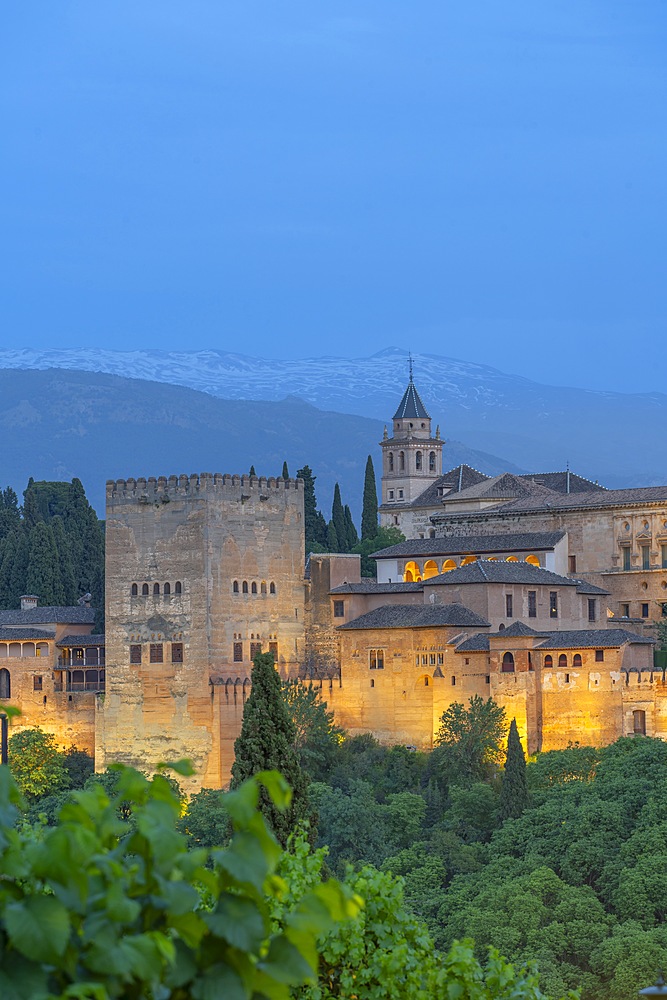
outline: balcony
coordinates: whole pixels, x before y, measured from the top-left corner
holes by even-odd
[[[66,653],[59,656],[57,660],[57,668],[75,670],[91,667],[105,667],[105,656],[103,652],[98,655],[95,649],[86,650],[86,654],[84,658],[71,657]]]
[[[76,669],[71,671],[67,671],[67,675],[65,679],[60,674],[60,679],[56,676],[54,680],[54,691],[71,693],[82,692],[104,692],[105,688],[105,671],[102,669],[99,670],[93,669],[82,670]]]

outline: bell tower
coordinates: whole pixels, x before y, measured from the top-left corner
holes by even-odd
[[[442,475],[442,442],[438,428],[432,437],[431,419],[420,397],[413,380],[413,365],[410,357],[409,382],[392,420],[392,437],[388,434],[386,426],[383,440],[380,444],[382,453],[381,525],[386,526],[400,523],[396,518],[400,511],[412,502]]]

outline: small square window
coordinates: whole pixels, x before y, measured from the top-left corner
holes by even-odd
[[[172,663],[183,663],[183,643],[172,643],[171,645]]]
[[[528,617],[532,618],[537,617],[537,591],[528,591]]]
[[[486,684],[490,684],[490,675],[486,675],[485,678],[485,682]]]
[[[141,664],[142,660],[142,646],[138,644],[130,645],[130,664]]]
[[[398,492],[398,499],[403,499],[404,497],[404,491],[403,489],[399,489]]]
[[[384,669],[384,649],[376,649],[374,648],[369,650],[369,665],[370,669]]]
[[[621,606],[621,617],[630,617],[630,603],[622,603]]]
[[[513,594],[506,594],[505,598],[506,604],[506,618],[513,618]]]
[[[273,655],[274,663],[278,661],[278,641],[270,641],[269,644],[269,652]]]
[[[257,655],[261,654],[262,650],[262,642],[250,642],[250,659],[254,660]]]
[[[436,657],[434,653],[430,653],[432,654],[429,654],[429,665],[431,666],[435,666],[436,664]]]
[[[566,685],[570,683],[570,677],[569,673],[565,673],[564,677],[565,679],[564,681]]]
[[[233,662],[243,662],[243,642],[234,642],[233,647]]]
[[[631,568],[631,550],[629,546],[624,546],[622,552],[622,560],[623,570],[629,571]]]
[[[558,618],[558,592],[550,592],[550,619]]]
[[[389,490],[388,493],[388,499],[391,501],[395,500],[394,499],[394,490]]]
[[[163,663],[163,643],[150,643],[150,650],[149,659],[150,663]]]
[[[344,600],[334,600],[333,604],[334,608],[333,612],[335,618],[343,618],[345,615]]]
[[[427,664],[427,656],[426,654],[422,654],[421,661],[423,666],[426,666]]]
[[[453,674],[451,680],[452,687],[456,685],[456,678]]]
[[[568,568],[569,573],[573,574],[577,572],[576,561],[576,555],[570,555],[568,558],[568,564],[569,570]]]
[[[41,675],[33,675],[33,690],[36,692],[42,692],[43,680]]]
[[[602,649],[596,649],[595,652],[595,662],[604,662],[604,650]]]
[[[596,611],[596,601],[593,597],[592,599],[588,599],[588,621],[592,622],[596,621],[597,616]]]
[[[438,653],[437,656],[437,664],[440,665],[444,665],[444,654],[442,653]]]
[[[644,618],[649,618],[649,604],[647,603],[642,603],[641,606],[641,617]]]

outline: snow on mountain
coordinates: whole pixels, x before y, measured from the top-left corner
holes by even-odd
[[[415,351],[413,358],[416,383],[429,412],[446,437],[464,441],[471,447],[502,455],[520,467],[537,471],[565,467],[566,461],[591,478],[667,477],[667,453],[661,439],[647,432],[667,418],[667,396],[658,393],[635,395],[545,385],[486,366]],[[238,353],[211,350],[172,352],[145,350],[126,352],[96,349],[36,350],[28,349],[0,350],[0,368],[81,370],[174,384],[196,389],[224,399],[277,401],[293,395],[324,409],[390,420],[408,378],[407,351],[390,347],[371,357],[352,359],[326,357],[291,360],[261,359]]]

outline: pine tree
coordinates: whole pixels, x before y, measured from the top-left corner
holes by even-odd
[[[340,551],[340,546],[335,526],[333,520],[328,522],[327,531],[327,538],[326,543],[328,551],[335,553]]]
[[[513,719],[510,727],[507,744],[507,753],[505,766],[502,779],[499,804],[499,818],[501,823],[510,818],[518,818],[527,806],[529,797],[527,784],[525,759],[515,719]]]
[[[353,522],[350,507],[345,505],[344,510],[346,533],[346,537],[347,547],[346,551],[350,552],[354,546],[358,543],[359,539],[355,526]]]
[[[260,808],[281,844],[285,846],[288,838],[298,824],[313,817],[308,797],[307,779],[300,766],[295,744],[296,732],[283,697],[280,678],[274,666],[273,654],[256,655],[252,672],[252,689],[244,708],[241,734],[234,743],[235,759],[232,769],[232,788],[236,788],[245,780],[262,770],[279,770],[292,788],[293,795],[290,807],[284,812],[279,812],[263,790],[260,799]]]
[[[286,461],[283,462],[282,478],[286,480],[290,479],[289,475],[288,466]]]
[[[330,551],[348,552],[347,541],[347,533],[344,509],[342,504],[339,484],[335,483],[334,494],[332,508],[332,521],[335,527],[338,544],[337,550]]]
[[[378,530],[378,504],[376,480],[372,458],[369,454],[367,459],[364,482],[361,527],[361,540],[376,538]]]

